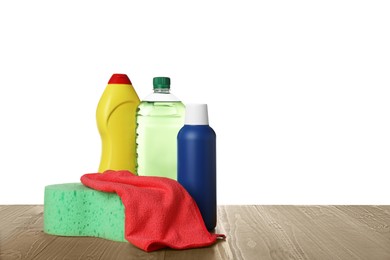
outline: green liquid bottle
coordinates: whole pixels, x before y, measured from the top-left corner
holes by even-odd
[[[175,96],[170,93],[170,78],[164,77],[155,77],[153,80],[154,93],[146,97],[139,105],[137,111],[137,129],[136,127],[137,159],[136,170],[138,175],[145,176],[157,176],[166,177],[177,180],[177,135],[184,123],[185,106]]]

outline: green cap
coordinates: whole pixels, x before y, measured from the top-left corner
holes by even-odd
[[[169,89],[170,87],[170,78],[168,77],[154,77],[153,80],[153,87],[154,89],[161,88],[165,88]]]

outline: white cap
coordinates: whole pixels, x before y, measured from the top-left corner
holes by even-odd
[[[186,104],[185,123],[185,125],[209,125],[207,104]]]

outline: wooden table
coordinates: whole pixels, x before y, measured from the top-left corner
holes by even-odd
[[[61,237],[43,234],[43,205],[38,205],[20,206],[22,205],[6,206],[2,205],[0,209],[0,260],[18,259],[151,259],[306,259],[390,259],[390,206],[218,206],[218,226],[216,231],[227,235],[226,241],[219,241],[216,245],[206,248],[177,251],[169,249],[146,253],[128,243],[116,242],[98,238],[84,237]]]

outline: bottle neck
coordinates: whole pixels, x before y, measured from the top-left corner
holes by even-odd
[[[154,93],[164,94],[168,94],[170,93],[170,89],[168,88],[154,88]]]

